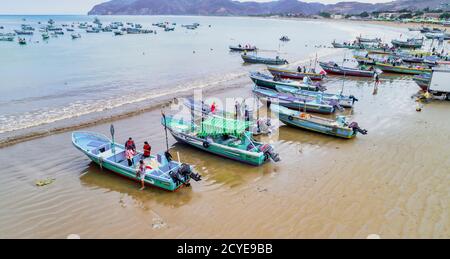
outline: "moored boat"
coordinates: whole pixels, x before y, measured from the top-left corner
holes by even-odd
[[[251,72],[250,75],[251,80],[258,86],[268,88],[275,90],[277,86],[283,86],[288,87],[294,89],[300,89],[314,91],[319,91],[319,86],[311,84],[306,84],[299,82],[290,80],[282,79],[278,79],[275,77],[258,72]]]
[[[370,38],[358,37],[356,38],[358,42],[365,43],[380,43],[381,41],[381,39],[379,38]]]
[[[250,52],[258,50],[256,46],[246,45],[240,45],[240,44],[237,46],[229,46],[229,49],[232,51],[246,51]]]
[[[278,57],[273,58],[261,57],[254,55],[249,55],[245,53],[246,54],[241,55],[241,56],[245,63],[259,64],[276,65],[281,65],[288,64],[288,61],[277,56]]]
[[[254,87],[253,92],[264,101],[278,102],[282,106],[296,110],[302,110],[308,112],[312,112],[326,114],[331,114],[335,112],[337,108],[343,110],[343,109],[339,104],[337,100],[330,101],[324,100],[321,96],[317,96],[314,98],[308,98],[292,96],[292,95],[264,89],[256,87]]]
[[[297,97],[299,97],[303,99],[307,99],[314,98],[314,99],[321,98],[326,102],[338,101],[336,102],[338,102],[340,106],[347,108],[352,108],[354,104],[354,103],[359,100],[352,95],[348,96],[347,96],[340,94],[335,94],[323,92],[317,92],[305,90],[297,89],[280,85],[278,85],[275,87],[278,92],[287,93],[291,94]]]
[[[416,83],[423,91],[427,91],[430,85],[431,79],[431,74],[421,74],[413,77],[413,79]]]
[[[74,33],[72,34],[71,35],[72,39],[76,39],[81,38],[81,35],[79,34]]]
[[[340,43],[332,42],[332,46],[335,48],[339,48],[356,49],[363,49],[364,47],[363,45],[356,43]]]
[[[409,48],[418,49],[422,47],[423,45],[423,39],[407,39],[406,41],[396,40],[392,40],[391,42],[394,47],[403,48]]]
[[[10,41],[8,42],[14,41],[14,37],[10,37],[12,36],[8,37],[0,37],[0,41]]]
[[[365,135],[367,134],[367,130],[361,129],[356,122],[349,123],[345,116],[339,116],[334,120],[328,119],[302,112],[293,110],[274,104],[269,108],[275,112],[279,115],[279,120],[288,125],[291,126],[332,136],[348,139],[354,138],[358,133]]]
[[[25,38],[18,38],[18,43],[21,45],[26,45],[27,43],[27,42]]]
[[[109,170],[117,174],[128,178],[135,181],[142,181],[136,174],[137,169],[133,166],[128,166],[128,162],[125,156],[125,147],[113,142],[105,136],[96,133],[88,132],[74,132],[72,135],[72,142],[75,147],[86,155],[90,159],[101,167]],[[193,172],[192,167],[186,164],[182,164],[181,162],[172,160],[168,152],[147,158],[143,157],[143,154],[138,152],[132,159],[134,165],[138,165],[141,158],[147,166],[144,181],[146,185],[157,187],[170,191],[174,191],[183,186],[189,184],[190,179],[197,180],[201,179],[199,175]]]
[[[299,79],[303,79],[306,77],[310,78],[312,80],[317,81],[321,80],[327,76],[323,73],[307,72],[299,72],[299,69],[295,70],[282,67],[280,67],[268,66],[267,68],[270,73],[274,76],[281,77],[279,78]]]
[[[34,34],[34,32],[32,31],[16,30],[14,30],[17,35],[29,35],[29,36]]]
[[[376,73],[376,71],[372,69],[373,70],[367,70],[358,68],[354,68],[339,66],[337,63],[333,62],[319,62],[320,65],[327,73],[332,74],[348,76],[363,77],[373,77]]]
[[[384,72],[392,73],[409,74],[415,75],[427,73],[431,73],[432,71],[431,69],[419,66],[413,67],[415,66],[407,66],[400,64],[384,63],[376,62],[376,67]]]
[[[213,154],[255,166],[259,166],[267,162],[271,159],[276,162],[280,160],[278,155],[271,145],[258,142],[253,139],[252,133],[248,132],[249,124],[244,121],[212,116],[194,121],[190,119],[186,120],[172,116],[162,115],[161,124],[165,125],[172,135],[178,142],[183,143]]]

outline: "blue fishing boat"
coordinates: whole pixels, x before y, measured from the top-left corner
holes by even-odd
[[[128,178],[135,181],[142,181],[136,174],[137,168],[128,166],[128,162],[125,156],[125,147],[113,142],[105,136],[97,133],[87,132],[74,132],[72,135],[72,142],[75,147],[86,155],[90,159],[101,167],[109,170],[117,174]],[[174,191],[183,186],[188,185],[191,179],[197,181],[202,179],[198,174],[194,173],[192,167],[186,164],[173,160],[168,152],[147,158],[143,157],[143,154],[138,152],[132,159],[134,165],[138,165],[141,158],[146,163],[147,169],[144,178],[145,184],[161,188],[170,191]]]
[[[323,98],[324,101],[329,102],[337,101],[338,102],[340,106],[347,108],[352,108],[354,104],[354,103],[358,101],[359,100],[352,95],[348,96],[340,94],[335,94],[322,92],[312,91],[297,89],[293,89],[293,88],[280,85],[275,87],[278,92],[287,93],[291,94],[296,97],[299,97],[305,99],[309,99],[313,98],[315,99],[319,98]]]
[[[357,68],[353,68],[341,66],[334,62],[319,62],[320,65],[324,70],[325,71],[330,74],[349,76],[364,77],[373,77],[376,73],[376,71],[371,67],[364,69],[362,68],[364,67]]]
[[[241,56],[245,63],[261,64],[274,65],[281,65],[288,64],[288,61],[277,56],[278,57],[273,58],[261,57],[254,55],[249,55],[246,53],[245,53],[242,55]]]
[[[14,37],[0,37],[0,41],[7,41],[11,42],[14,41]]]
[[[300,89],[313,91],[317,91],[322,90],[319,88],[321,88],[319,84],[315,84],[311,83],[307,84],[296,81],[294,81],[272,76],[258,72],[250,72],[250,77],[253,82],[258,86],[276,90],[277,85],[278,86],[283,86],[288,87],[294,89]]]
[[[35,33],[32,31],[16,30],[14,30],[17,35],[32,35]]]
[[[306,113],[293,110],[274,104],[269,108],[275,112],[279,114],[279,120],[286,124],[290,126],[296,127],[307,130],[316,132],[341,138],[350,139],[355,137],[359,133],[366,135],[368,131],[360,128],[356,122],[348,123],[345,116],[339,116],[334,120],[332,120],[316,116]]]
[[[312,112],[326,114],[330,114],[335,113],[336,109],[343,110],[337,101],[324,101],[319,95],[315,98],[306,98],[296,97],[289,94],[281,93],[277,92],[256,87],[254,87],[253,92],[261,99],[267,102],[269,99],[272,103],[276,102],[280,104],[278,105],[296,110],[302,110],[308,112]]]

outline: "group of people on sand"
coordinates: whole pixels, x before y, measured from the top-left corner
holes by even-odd
[[[139,162],[139,165],[136,171],[136,177],[140,179],[141,181],[141,189],[142,191],[145,187],[145,181],[146,170],[150,167],[145,164],[145,163],[144,159],[149,158],[151,155],[151,147],[147,141],[145,141],[143,147],[143,153]],[[136,150],[136,146],[134,141],[131,137],[126,141],[125,146],[125,155],[128,162],[128,167],[132,167],[134,163],[133,159],[136,154],[137,154]]]

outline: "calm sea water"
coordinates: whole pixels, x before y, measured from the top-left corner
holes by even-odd
[[[72,40],[68,31],[62,36],[43,41],[38,29],[52,19],[56,21],[56,25],[93,21],[95,17],[83,16],[0,16],[0,25],[6,27],[0,32],[9,32],[20,28],[20,24],[29,24],[36,28],[34,36],[28,38],[28,45],[22,46],[16,42],[0,42],[0,53],[2,64],[0,71],[0,139],[41,130],[46,130],[78,124],[88,119],[93,120],[116,113],[138,109],[142,103],[149,104],[155,99],[193,88],[211,88],[219,82],[226,83],[244,75],[256,66],[243,66],[239,54],[228,52],[228,46],[233,44],[248,43],[258,46],[261,50],[258,54],[273,57],[278,54],[293,62],[300,60],[313,59],[316,55],[322,55],[332,50],[318,47],[329,43],[333,40],[342,41],[347,40],[353,35],[379,35],[377,26],[339,25],[317,21],[302,21],[244,18],[194,17],[138,17],[134,16],[100,17],[104,25],[114,21],[140,23],[145,28],[157,30],[157,34],[115,36],[110,32],[91,34],[76,28],[76,33],[81,33],[82,39]],[[165,21],[178,23],[174,32],[166,32],[150,24]],[[191,24],[195,22],[202,24],[197,30],[188,30],[180,26],[184,24]],[[283,35],[287,35],[293,40],[283,45],[278,39]]]
[[[369,130],[369,134],[347,141],[281,125],[275,135],[261,138],[263,142],[272,143],[283,161],[254,167],[208,154],[181,144],[169,137],[170,152],[181,155],[181,160],[194,166],[204,179],[174,193],[169,193],[153,188],[139,191],[139,184],[122,178],[98,167],[72,146],[69,131],[1,148],[0,157],[0,238],[48,237],[65,238],[73,233],[85,238],[303,238],[363,238],[375,234],[385,238],[448,238],[450,234],[449,209],[449,157],[450,125],[447,121],[449,102],[435,102],[425,105],[422,112],[415,112],[416,104],[411,97],[419,89],[409,76],[382,75],[379,89],[375,92],[373,79],[350,78],[345,81],[345,94],[355,95],[360,100],[350,112],[352,120]],[[26,126],[29,131],[81,123],[88,117],[93,119],[129,109],[136,109],[153,102],[158,96],[163,97],[194,87],[218,88],[204,95],[208,98],[252,97],[251,86],[246,72],[263,66],[243,66],[239,56],[228,52],[227,45],[250,42],[263,49],[261,55],[275,55],[277,50],[293,63],[306,62],[317,54],[323,60],[339,60],[351,54],[313,46],[351,38],[357,35],[382,37],[386,41],[406,32],[406,28],[312,21],[283,21],[262,19],[194,17],[100,17],[105,21],[115,20],[137,22],[144,24],[166,20],[181,23],[199,22],[203,25],[197,31],[186,31],[178,26],[175,32],[165,33],[159,30],[157,35],[129,35],[115,38],[109,33],[87,35],[82,32],[82,39],[74,41],[65,36],[42,43],[39,34],[26,46],[1,41],[0,128],[4,135],[21,133]],[[131,135],[139,146],[149,140],[155,152],[165,149],[163,127],[159,125],[160,113],[155,110],[114,121],[117,140],[123,141]],[[323,81],[331,93],[341,91],[343,78],[331,76]],[[0,17],[6,31],[19,26],[23,17]],[[110,122],[93,125],[84,129],[109,135]],[[57,22],[92,21],[93,17],[63,17],[53,17]],[[36,187],[35,181],[50,178],[56,181],[48,186]],[[44,22],[51,17],[25,17],[28,23]],[[278,37],[286,33],[293,41],[279,46]],[[40,126],[29,127],[38,123],[45,123]]]

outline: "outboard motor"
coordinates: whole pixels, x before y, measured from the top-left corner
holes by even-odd
[[[359,101],[355,96],[351,95],[350,94],[349,98],[352,99],[353,105],[354,103]]]
[[[260,149],[260,151],[264,152],[264,153],[267,159],[268,158],[270,157],[274,162],[278,162],[281,161],[279,154],[274,151],[273,147],[267,144],[265,145],[263,145]]]
[[[358,124],[357,122],[352,122],[351,124],[350,122],[349,128],[353,129],[354,132],[358,132],[362,134],[363,135],[367,135],[368,131],[365,129],[361,129]]]
[[[190,179],[192,179],[196,181],[200,181],[201,180],[201,176],[197,173],[193,172],[188,164],[182,163],[178,169],[179,170],[170,172],[170,175],[176,184],[177,185],[181,183],[185,184],[187,186],[191,185],[189,183]]]
[[[345,111],[345,109],[341,106],[337,100],[332,100],[328,103],[332,106],[341,112]]]
[[[315,85],[317,90],[321,92],[325,92],[327,89],[326,87],[321,84],[321,83],[318,82],[313,85]]]

